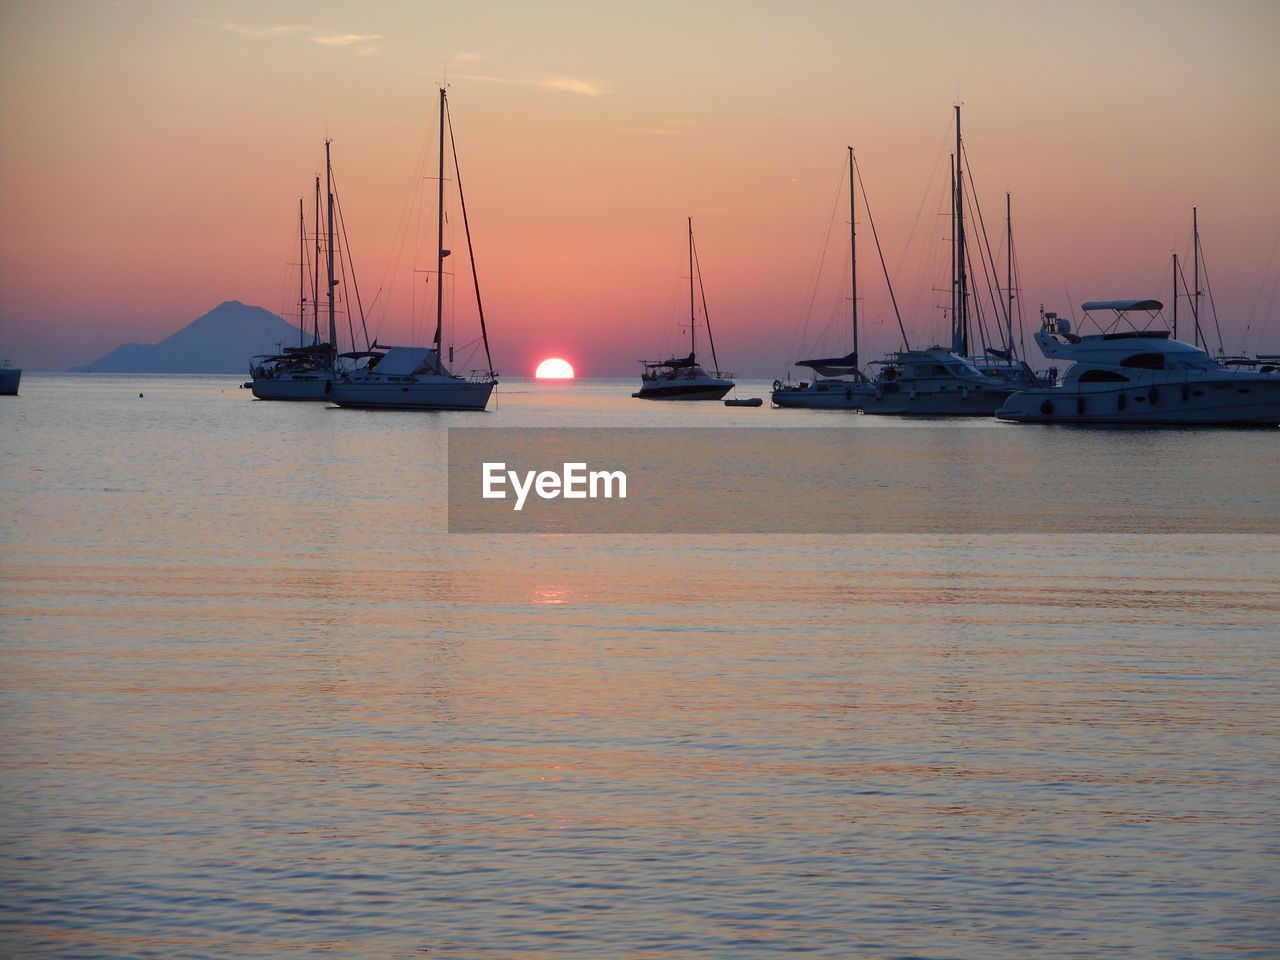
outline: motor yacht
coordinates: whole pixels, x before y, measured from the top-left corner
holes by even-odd
[[[1073,332],[1070,321],[1051,312],[1045,313],[1035,340],[1048,360],[1070,364],[1054,385],[1021,390],[1012,394],[996,413],[1000,419],[1023,422],[1096,424],[1233,425],[1280,425],[1280,371],[1226,366],[1198,347],[1172,338],[1169,330],[1127,323],[1131,329],[1117,330],[1133,313],[1154,316],[1163,309],[1159,300],[1090,301],[1082,306],[1083,311],[1112,311],[1117,318],[1108,331],[1082,336]]]

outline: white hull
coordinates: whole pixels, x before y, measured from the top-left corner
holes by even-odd
[[[852,381],[827,380],[800,386],[779,386],[772,391],[772,401],[775,406],[789,408],[841,410],[853,411],[861,410],[867,401],[875,397],[875,389],[868,383]]]
[[[341,407],[388,409],[484,411],[494,386],[492,381],[470,381],[452,377],[431,377],[415,380],[399,379],[388,381],[369,379],[333,382],[329,400]]]
[[[949,388],[942,386],[935,389],[912,388],[905,384],[888,384],[875,395],[865,401],[861,409],[865,414],[915,416],[992,416],[1008,398],[1013,389],[970,388],[959,386]]]
[[[17,395],[18,393],[21,375],[21,369],[5,368],[0,368],[0,395]]]
[[[1046,358],[1071,362],[1058,385],[1015,392],[996,414],[1002,419],[1020,422],[1094,424],[1206,425],[1280,425],[1280,377],[1273,373],[1227,368],[1197,346],[1171,338],[1168,331],[1153,328],[1082,336],[1071,333],[1069,322],[1053,313],[1045,313],[1043,327],[1034,336]],[[1082,305],[1082,310],[1114,310],[1120,318],[1131,312],[1158,313],[1163,305],[1156,300],[1093,301]]]
[[[316,374],[308,376],[285,376],[267,379],[252,379],[250,386],[254,397],[261,400],[300,401],[325,401],[329,399],[328,393],[331,381],[327,375]]]
[[[1232,377],[1216,380],[1146,383],[1139,387],[1090,389],[1048,388],[1015,393],[996,413],[1000,419],[1022,422],[1098,424],[1219,425],[1280,425],[1280,378],[1264,375],[1257,377]]]

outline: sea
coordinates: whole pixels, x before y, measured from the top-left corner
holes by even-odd
[[[485,414],[359,411],[253,400],[238,378],[26,374],[19,395],[0,401],[0,956],[18,958],[643,958],[807,956],[830,958],[1277,958],[1280,949],[1280,430],[1091,430],[964,420],[910,423],[856,414],[633,401],[633,381],[503,382]],[[450,427],[618,429],[633,428],[810,428],[826,440],[803,459],[855,503],[860,491],[837,437],[868,438],[917,464],[917,488],[961,477],[975,505],[1032,461],[1042,516],[1066,522],[1130,497],[1148,519],[1112,529],[1050,521],[989,532],[939,523],[927,531],[793,532],[449,533]],[[925,436],[941,436],[968,458],[910,457]],[[1018,457],[982,455],[1006,437],[1017,437]],[[768,383],[742,383],[739,394],[767,396]],[[781,482],[776,502],[804,513]]]

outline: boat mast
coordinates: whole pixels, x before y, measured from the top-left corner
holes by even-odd
[[[950,287],[951,297],[952,349],[956,349],[956,333],[958,316],[957,301],[958,288],[957,284],[956,257],[956,194],[955,155],[951,154],[949,160],[951,187],[950,199],[951,239],[950,245],[951,261],[951,278]]]
[[[444,207],[444,134],[446,102],[446,91],[442,85],[440,92],[438,191],[438,247],[437,270],[437,322],[434,338],[434,345],[438,358],[441,354],[443,305],[443,261],[448,254],[443,245]]]
[[[1193,286],[1194,290],[1192,306],[1193,310],[1194,332],[1195,345],[1200,347],[1201,333],[1199,318],[1199,304],[1201,293],[1199,281],[1199,251],[1198,228],[1198,209],[1193,205]]]
[[[953,338],[953,352],[963,356],[968,356],[968,335],[967,280],[964,220],[963,171],[960,108],[959,103],[955,107],[956,124],[955,191],[956,213],[956,266],[958,273],[958,310],[955,318],[956,328]]]
[[[859,349],[858,336],[858,306],[856,256],[855,190],[855,174],[853,148],[849,145],[848,150],[849,161],[850,209],[851,263],[852,336],[852,345],[854,361],[856,366]]]
[[[1172,256],[1172,283],[1173,287],[1172,294],[1173,298],[1172,302],[1173,306],[1172,323],[1172,335],[1173,339],[1177,340],[1178,298],[1178,291],[1177,287],[1178,275],[1178,256],[1175,251]]]
[[[693,359],[696,355],[695,322],[694,273],[693,234],[691,217],[687,219],[688,229],[689,286],[690,316],[690,325],[691,347],[690,358]]]
[[[1007,263],[1006,268],[1007,283],[1006,342],[1006,348],[1010,353],[1010,361],[1013,357],[1012,320],[1014,293],[1012,270],[1012,241],[1011,206],[1011,194],[1006,192]]]
[[[330,147],[331,141],[327,138],[325,142],[326,156],[327,229],[327,274],[329,341],[331,347],[330,354],[330,367],[336,366],[337,341],[335,313],[335,288],[338,282],[335,277],[334,268],[334,196],[332,186]]]
[[[305,330],[305,306],[306,302],[305,289],[305,228],[304,199],[299,197],[299,224],[300,228],[299,247],[299,347],[304,346]]]
[[[319,278],[319,265],[321,249],[320,222],[320,201],[321,191],[319,174],[315,178],[313,226],[315,230],[312,287],[313,323],[313,343],[319,344],[320,340],[319,331],[319,307],[318,300]]]

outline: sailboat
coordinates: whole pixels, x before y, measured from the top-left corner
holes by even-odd
[[[385,355],[371,359],[366,367],[342,373],[332,385],[330,400],[341,407],[395,409],[483,411],[497,382],[493,367],[475,267],[474,256],[453,135],[448,113],[446,90],[442,87],[439,93],[439,139],[436,326],[432,347],[384,346]],[[444,259],[452,252],[444,248],[445,198],[445,126],[449,131],[464,227],[487,368],[465,377],[451,372],[442,356]]]
[[[641,387],[631,397],[654,400],[720,400],[736,385],[730,375],[719,372],[704,290],[701,285],[700,269],[694,269],[697,264],[691,218],[688,218],[690,330],[690,352],[687,357],[650,361],[642,359],[643,370]],[[695,276],[702,295],[703,311],[713,362],[713,371],[709,373],[696,361],[696,331]]]
[[[855,170],[853,148],[848,146],[850,199],[851,305],[852,351],[841,357],[800,360],[796,365],[812,369],[816,375],[811,382],[774,381],[772,400],[777,407],[858,410],[867,399],[875,394],[875,387],[859,368],[858,343],[858,314],[855,197]]]
[[[960,108],[955,106],[956,127],[956,148],[953,171],[954,268],[953,273],[952,339],[950,349],[939,345],[924,349],[910,349],[904,340],[904,348],[880,361],[873,394],[861,407],[866,414],[921,416],[991,416],[1013,392],[1023,385],[1033,386],[1037,381],[1025,365],[1011,365],[1013,374],[988,372],[969,358],[969,285],[964,218],[963,157],[960,124]]]
[[[336,331],[334,297],[336,282],[334,275],[334,230],[333,221],[334,201],[330,152],[330,142],[326,140],[325,147],[326,159],[328,269],[328,340],[322,340],[319,335],[318,299],[314,277],[312,287],[313,334],[311,343],[283,348],[278,354],[254,356],[250,362],[250,387],[255,398],[264,400],[327,401],[332,381],[336,374]],[[305,289],[306,233],[302,199],[299,199],[299,312],[300,326],[305,320],[307,298]],[[319,177],[316,181],[316,268],[319,260]]]

